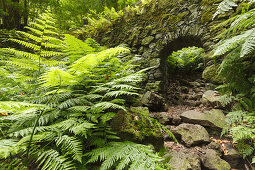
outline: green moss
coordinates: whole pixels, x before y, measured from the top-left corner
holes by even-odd
[[[156,123],[155,120],[150,118],[149,115],[149,111],[147,107],[131,107],[131,111],[127,113],[122,111],[119,111],[116,117],[112,119],[111,125],[113,130],[120,136],[122,140],[128,140],[136,142],[140,142],[148,144],[149,143],[153,144],[155,148],[160,149],[160,148],[163,144],[163,136],[160,129]]]
[[[217,9],[217,7],[216,6],[212,6],[208,8],[202,13],[201,19],[201,23],[203,24],[212,20],[212,18]]]

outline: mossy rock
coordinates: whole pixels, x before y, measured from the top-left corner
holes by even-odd
[[[213,65],[206,67],[203,72],[202,74],[202,78],[208,81],[215,83],[222,83],[223,81],[218,75],[218,71],[219,65]]]
[[[153,121],[149,116],[149,109],[146,107],[130,107],[132,108],[128,111],[130,112],[119,111],[117,115],[112,119],[111,124],[113,131],[117,132],[118,136],[120,136],[121,140],[125,141],[127,140],[140,143],[147,144],[152,144],[157,151],[159,151],[163,145],[164,143],[164,139],[163,135],[157,125],[153,123]]]
[[[147,36],[149,37],[145,37],[142,41],[142,45],[149,45],[154,39],[154,37],[152,36]]]

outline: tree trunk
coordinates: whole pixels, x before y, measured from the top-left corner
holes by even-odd
[[[27,26],[28,22],[28,12],[29,14],[28,8],[29,0],[24,0],[24,15],[23,13],[24,26]]]

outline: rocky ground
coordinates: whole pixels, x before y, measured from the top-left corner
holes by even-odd
[[[168,108],[165,103],[161,107],[165,108],[163,112],[151,112],[150,116],[157,119],[162,124],[172,131],[180,143],[176,143],[170,140],[168,135],[165,135],[165,145],[168,149],[167,157],[171,156],[170,165],[178,170],[227,170],[232,169],[245,170],[249,169],[242,157],[235,148],[230,136],[226,135],[223,137],[220,136],[222,129],[226,127],[225,114],[227,107],[219,102],[219,96],[215,90],[214,92],[214,85],[206,82],[200,78],[200,74],[196,74],[192,75],[189,75],[185,77],[180,75],[173,77],[168,81],[170,85],[168,91],[167,97]],[[154,97],[154,101],[162,102],[163,99],[159,98],[156,94],[147,94]]]

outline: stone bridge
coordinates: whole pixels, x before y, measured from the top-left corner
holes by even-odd
[[[212,17],[217,8],[217,4],[223,0],[152,0],[152,2],[145,6],[143,12],[139,14],[130,12],[125,14],[122,18],[116,21],[110,26],[99,30],[91,36],[97,40],[100,43],[109,47],[118,45],[124,43],[130,47],[134,53],[141,55],[143,59],[141,65],[144,67],[156,67],[149,72],[145,90],[157,92],[161,94],[165,94],[167,86],[167,78],[168,80],[166,58],[174,51],[179,50],[185,47],[192,46],[203,47],[206,51],[210,51],[217,40],[213,40],[213,38],[220,30],[211,31],[211,28],[221,21],[229,17],[222,15],[215,21],[212,21]]]

